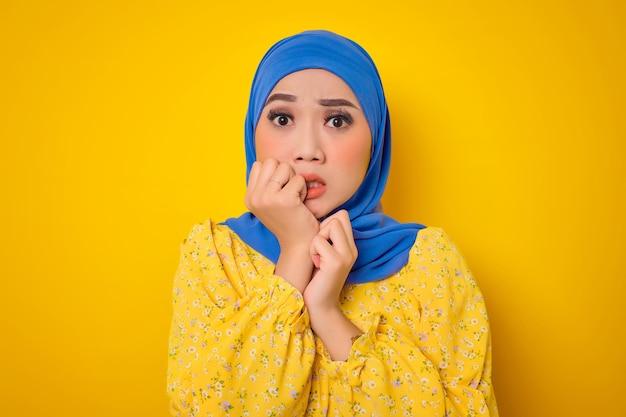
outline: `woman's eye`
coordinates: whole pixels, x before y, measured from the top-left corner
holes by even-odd
[[[341,118],[337,117],[335,117],[330,120],[332,126],[336,128],[339,128],[343,126],[344,122]]]
[[[275,119],[275,123],[281,126],[285,126],[288,125],[289,121],[288,117],[284,116],[279,116]]]
[[[268,119],[274,124],[278,126],[282,127],[286,126],[290,124],[292,118],[291,116],[287,114],[270,112],[268,115]]]
[[[347,127],[347,125],[351,124],[352,120],[347,116],[343,115],[339,115],[335,116],[332,116],[326,119],[326,124],[333,128],[343,128]]]

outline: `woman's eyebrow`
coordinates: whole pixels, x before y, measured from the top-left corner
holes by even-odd
[[[328,107],[341,107],[343,106],[352,107],[359,110],[359,107],[350,101],[345,99],[321,99],[317,101],[321,106]],[[298,98],[294,95],[282,93],[275,93],[268,97],[265,103],[265,106],[274,101],[296,102]]]
[[[282,101],[292,102],[296,102],[297,100],[296,96],[288,94],[278,93],[274,93],[276,94],[273,94],[266,100],[265,105],[266,106],[273,101],[279,100]]]
[[[352,107],[356,109],[359,109],[359,107],[348,100],[344,99],[320,99],[318,102],[320,105],[328,107],[340,107],[345,106]]]

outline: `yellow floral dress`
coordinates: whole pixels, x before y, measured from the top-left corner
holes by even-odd
[[[274,264],[244,243],[227,226],[208,221],[195,227],[181,246],[181,258],[174,282],[167,387],[173,416],[463,416],[498,416],[491,378],[491,343],[487,313],[483,297],[464,261],[446,234],[438,227],[420,230],[406,266],[396,274],[380,281],[345,286],[341,296],[341,306],[346,316],[365,332],[354,344],[346,362],[332,361],[324,346],[311,330],[301,294],[282,278],[273,274]]]

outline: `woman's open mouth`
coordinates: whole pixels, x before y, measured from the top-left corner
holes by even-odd
[[[307,190],[307,194],[305,199],[312,199],[317,198],[324,194],[326,190],[326,184],[322,178],[314,174],[302,174],[306,182]]]

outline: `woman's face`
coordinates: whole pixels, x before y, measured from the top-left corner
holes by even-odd
[[[319,69],[307,69],[289,74],[279,81],[269,95],[256,127],[255,138],[257,160],[263,161],[269,157],[289,164],[297,174],[302,175],[307,183],[307,194],[304,203],[317,218],[324,217],[349,199],[359,187],[365,175],[369,163],[371,150],[371,134],[366,118],[354,93],[342,79],[327,71]]]

